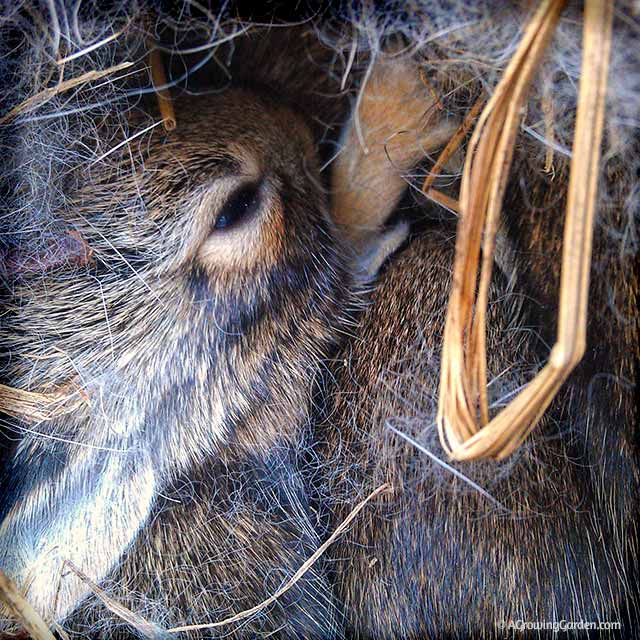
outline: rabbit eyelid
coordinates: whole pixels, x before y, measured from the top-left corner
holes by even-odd
[[[234,176],[232,184],[225,184],[223,188],[217,188],[203,204],[207,225],[206,238],[198,250],[198,261],[205,266],[220,266],[234,268],[250,267],[260,260],[265,261],[275,248],[277,234],[282,232],[282,202],[277,189],[265,176],[246,175],[239,179]]]
[[[231,192],[217,214],[211,230],[212,233],[230,229],[240,224],[245,223],[254,216],[260,207],[263,198],[262,191],[263,181],[250,181],[242,184]]]

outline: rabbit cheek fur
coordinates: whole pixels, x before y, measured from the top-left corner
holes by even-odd
[[[168,138],[109,159],[106,166],[92,173],[60,217],[93,249],[93,264],[69,274],[35,278],[17,291],[22,303],[4,327],[5,349],[13,354],[8,375],[17,387],[40,389],[74,384],[90,402],[36,427],[45,437],[25,434],[17,444],[3,478],[0,566],[24,588],[31,603],[48,617],[63,619],[89,591],[85,583],[62,569],[63,560],[69,560],[98,582],[111,570],[152,512],[158,514],[171,505],[181,518],[168,517],[176,532],[160,528],[154,549],[132,562],[155,567],[154,576],[161,575],[160,555],[169,548],[189,550],[188,533],[180,539],[180,518],[190,529],[209,525],[213,541],[229,539],[233,518],[224,522],[232,503],[223,505],[218,516],[206,513],[218,493],[217,472],[233,478],[229,464],[238,472],[236,492],[249,482],[230,452],[248,452],[257,460],[300,439],[318,362],[333,348],[333,337],[355,299],[345,251],[334,233],[315,165],[313,141],[303,122],[287,109],[242,89],[211,99],[177,104],[181,126]],[[273,517],[293,522],[280,536],[302,556],[317,542],[308,524],[307,506],[300,501],[287,452],[270,461],[249,465],[266,487],[264,499],[277,488],[291,507],[263,517],[265,528]],[[162,502],[157,493],[190,494],[176,488],[187,484],[199,493],[198,473],[210,482],[198,511],[190,498]],[[261,526],[239,506],[237,515],[252,542]],[[262,593],[270,561],[264,553],[264,571],[256,570],[256,594]],[[218,217],[230,206],[229,216],[241,216],[235,223],[215,228]],[[35,340],[47,358],[30,359]],[[252,570],[249,558],[236,580]],[[232,603],[235,596],[231,587],[226,596]]]

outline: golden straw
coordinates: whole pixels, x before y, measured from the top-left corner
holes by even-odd
[[[73,393],[67,393],[62,389],[51,393],[33,392],[0,384],[0,411],[18,419],[33,423],[37,423],[49,420],[61,414],[71,412],[83,403],[88,403],[88,397],[78,388],[76,398]]]
[[[160,50],[152,45],[149,54],[149,62],[151,70],[152,81],[154,86],[158,105],[161,117],[166,131],[170,131],[176,128],[176,119],[170,92],[166,87],[167,83],[166,75]]]
[[[611,39],[612,5],[598,0],[588,0],[585,6],[583,56],[576,124],[571,165],[564,237],[557,341],[551,352],[549,362],[520,394],[490,422],[487,399],[485,325],[487,302],[497,227],[525,95],[564,5],[564,0],[545,0],[528,24],[519,47],[480,117],[469,146],[462,179],[460,199],[461,217],[458,228],[453,279],[444,335],[437,423],[442,444],[452,459],[464,460],[487,458],[503,459],[519,446],[539,420],[569,374],[580,360],[585,350],[589,271],[607,76]],[[481,273],[476,296],[476,285],[482,243]]]
[[[33,640],[55,640],[55,638],[42,618],[23,596],[13,582],[0,570],[0,601],[4,602],[12,613],[22,626],[30,635]]]
[[[94,81],[128,68],[134,64],[131,62],[124,62],[120,64],[100,71],[93,70],[85,73],[77,77],[60,82],[54,86],[43,90],[25,100],[5,114],[0,117],[0,125],[6,124],[19,115],[28,112],[34,108],[43,104],[50,100],[54,96],[86,83]]]

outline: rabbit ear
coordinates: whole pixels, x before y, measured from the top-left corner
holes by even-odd
[[[332,184],[334,192],[333,211],[334,221],[343,229],[346,236],[358,247],[365,246],[369,252],[368,240],[375,236],[397,205],[407,184],[403,176],[428,153],[448,141],[457,126],[452,120],[439,119],[440,112],[435,108],[434,98],[420,77],[418,63],[407,59],[376,60],[365,82],[342,137],[342,151],[333,164]]]

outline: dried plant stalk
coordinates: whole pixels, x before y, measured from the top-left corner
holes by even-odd
[[[112,598],[82,571],[71,562],[67,560],[63,566],[69,569],[88,586],[91,591],[101,600],[105,607],[125,621],[137,630],[143,638],[158,638],[162,636],[162,632],[158,627],[141,616],[133,612],[129,609]]]
[[[143,638],[156,638],[165,635],[220,627],[246,619],[260,612],[272,604],[293,587],[312,567],[332,544],[346,531],[353,521],[369,502],[381,494],[391,490],[391,486],[386,482],[372,491],[369,495],[356,505],[343,521],[334,531],[300,567],[290,579],[279,589],[266,599],[250,609],[242,611],[220,621],[182,626],[164,630],[129,609],[112,598],[76,566],[69,561],[65,561],[65,566],[83,581],[89,588],[104,604],[110,611],[137,629]]]
[[[544,117],[545,135],[547,142],[547,146],[545,156],[544,172],[552,174],[553,179],[555,172],[553,165],[554,153],[553,145],[555,141],[554,128],[554,106],[549,87],[545,84],[542,100],[542,106]]]
[[[461,145],[466,135],[474,123],[486,101],[486,96],[483,94],[474,104],[465,117],[462,123],[451,138],[440,154],[426,178],[421,189],[425,195],[430,196],[429,192],[433,184],[445,165]]]
[[[445,108],[441,101],[435,88],[426,76],[426,75],[422,69],[420,71],[420,78],[422,82],[427,88],[432,96],[434,103],[435,108],[441,111]]]
[[[20,114],[28,112],[34,108],[45,103],[54,96],[86,83],[99,79],[128,68],[132,66],[133,62],[125,62],[99,71],[93,70],[71,79],[63,81],[50,88],[45,89],[25,100],[0,118],[0,126],[11,121]]]
[[[166,131],[170,131],[175,129],[177,124],[173,104],[170,93],[167,87],[167,80],[163,60],[159,49],[152,45],[149,52],[149,61],[154,88],[161,117]]]
[[[424,195],[431,200],[458,214],[460,213],[459,202],[453,198],[431,187],[428,191],[423,191]]]
[[[604,113],[604,99],[611,41],[612,5],[598,0],[588,0],[585,4],[583,58],[564,235],[558,337],[547,364],[524,390],[490,422],[487,398],[485,328],[487,302],[497,227],[516,135],[526,91],[564,5],[563,0],[546,0],[531,19],[516,53],[480,118],[470,143],[462,179],[460,205],[463,214],[459,223],[453,281],[444,335],[438,414],[438,428],[442,445],[452,458],[462,460],[485,458],[501,459],[511,454],[522,442],[541,417],[561,386],[584,353],[586,341],[586,320],[593,221]],[[477,295],[475,289],[482,241],[482,263]]]
[[[391,489],[389,483],[384,483],[371,492],[367,497],[357,504],[344,520],[334,531],[331,535],[301,566],[295,573],[280,589],[256,606],[217,622],[191,625],[168,629],[166,633],[176,633],[220,627],[248,618],[260,612],[277,600],[303,577],[331,545],[344,533],[366,504],[379,495]]]
[[[78,398],[70,401],[72,396],[61,391],[50,393],[32,392],[0,384],[0,411],[15,418],[34,423],[50,420],[57,415],[71,411],[87,400],[78,391]]]
[[[54,636],[42,618],[28,602],[20,592],[12,581],[0,570],[0,601],[4,602],[16,619],[30,635],[33,640],[55,640]]]

